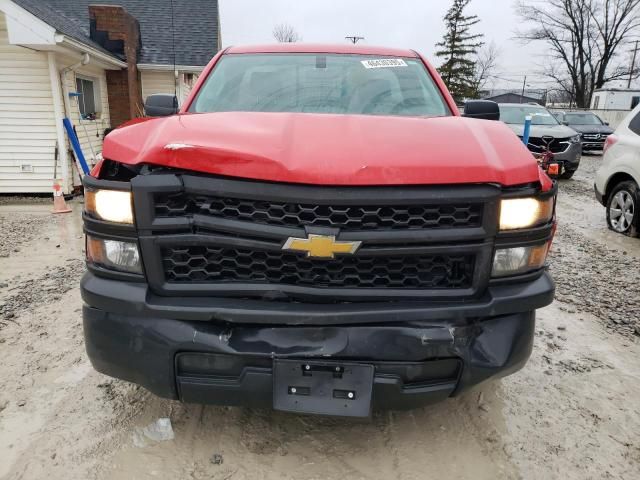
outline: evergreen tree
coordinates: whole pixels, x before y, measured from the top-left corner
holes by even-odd
[[[471,28],[481,21],[476,15],[464,16],[464,10],[472,0],[453,0],[453,3],[444,18],[447,28],[447,32],[442,41],[437,44],[436,56],[444,58],[444,62],[438,69],[445,83],[456,101],[460,102],[474,95],[475,72],[477,51],[483,45],[482,34],[474,34],[470,32]]]

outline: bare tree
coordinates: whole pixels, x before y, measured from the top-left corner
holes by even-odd
[[[558,104],[563,105],[568,105],[573,101],[571,94],[567,92],[564,89],[561,88],[557,89],[553,89],[547,92],[547,104],[554,106]]]
[[[532,25],[530,29],[519,34],[520,38],[526,41],[544,41],[549,46],[550,52],[549,61],[544,67],[544,74],[555,80],[562,89],[573,96],[578,107],[588,107],[593,91],[610,81],[620,79],[632,73],[628,65],[623,65],[616,62],[616,56],[624,45],[634,39],[640,28],[640,0],[519,0],[518,11],[522,19]]]
[[[281,43],[293,43],[297,42],[301,40],[300,36],[293,26],[286,23],[282,23],[275,26],[273,30],[273,35],[276,40]]]
[[[500,53],[499,49],[493,40],[491,43],[482,47],[479,51],[475,62],[474,83],[475,97],[479,96],[481,91],[486,85],[488,81],[493,75],[498,65],[498,60]]]

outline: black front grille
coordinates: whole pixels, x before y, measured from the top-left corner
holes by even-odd
[[[608,135],[609,134],[583,134],[582,136],[584,140],[603,142],[607,139]]]
[[[180,192],[167,194],[163,193],[155,195],[155,216],[160,217],[182,217],[196,214],[268,225],[295,227],[303,227],[307,226],[339,228],[343,231],[356,230],[392,230],[476,227],[481,226],[483,205],[479,203],[461,202],[452,204],[416,205],[339,205],[324,205],[277,201],[268,201],[199,195]]]
[[[161,249],[161,254],[166,280],[170,283],[246,282],[332,288],[462,289],[471,287],[476,256],[468,254],[450,255],[354,256],[339,256],[333,259],[312,259],[299,254],[276,251],[264,251],[234,248],[197,246],[182,246]]]
[[[204,175],[160,174],[139,176],[132,181],[137,229],[141,232],[140,246],[151,291],[159,295],[228,297],[234,298],[300,302],[385,302],[405,298],[425,300],[430,299],[473,298],[481,292],[489,275],[498,220],[498,207],[501,191],[496,185],[418,186],[331,186],[299,185],[230,179]],[[307,257],[305,253],[282,249],[290,238],[310,239],[309,235],[334,236],[337,242],[359,242],[360,248],[352,254],[338,254],[332,259]]]
[[[549,138],[545,137],[543,138],[531,137],[529,140],[529,144],[528,146],[530,150],[536,153],[546,151],[547,147],[552,153],[561,153],[568,149],[570,145],[570,138]]]

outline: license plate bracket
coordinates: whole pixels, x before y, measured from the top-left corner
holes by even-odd
[[[325,362],[296,360],[274,359],[273,366],[273,405],[276,410],[305,413],[340,416],[359,417],[369,417],[371,410],[371,403],[374,373],[373,365],[336,362]]]

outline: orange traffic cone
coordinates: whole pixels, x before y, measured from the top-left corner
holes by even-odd
[[[58,180],[54,180],[53,188],[53,192],[54,208],[52,213],[57,214],[64,213],[68,213],[72,211],[66,204],[61,187]]]

